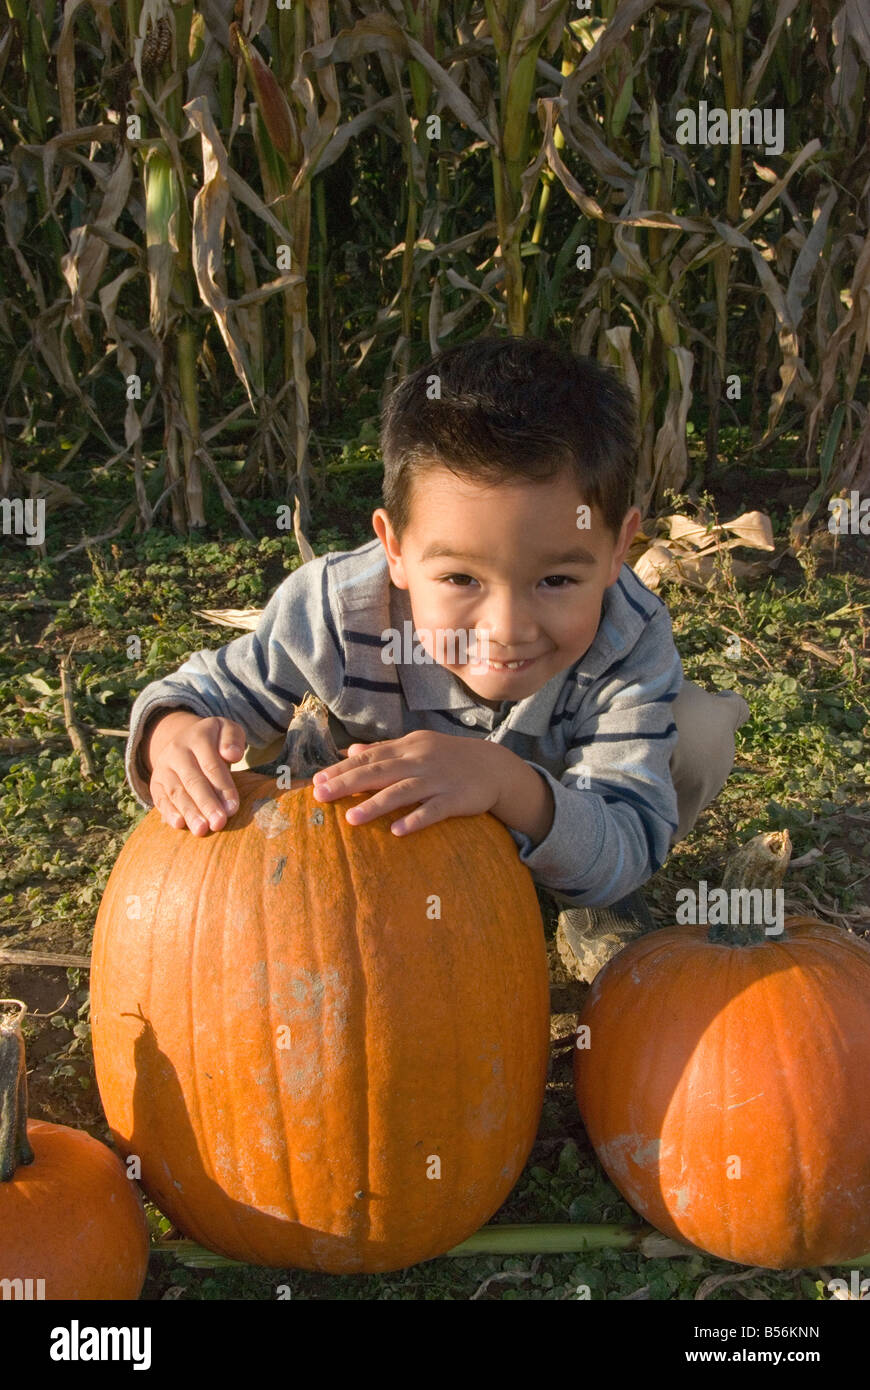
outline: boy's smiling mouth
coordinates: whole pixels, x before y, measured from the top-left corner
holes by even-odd
[[[486,658],[469,663],[469,670],[478,672],[491,671],[511,674],[526,670],[541,657],[537,657],[507,661],[498,661]]]
[[[486,664],[489,668],[501,670],[519,670],[531,664],[536,658],[528,658],[528,659],[503,662],[494,661],[487,659]]]

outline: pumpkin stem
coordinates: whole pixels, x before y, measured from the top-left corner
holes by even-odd
[[[745,919],[711,924],[708,936],[710,943],[737,946],[762,944],[769,939],[762,918],[762,911],[753,909],[764,902],[763,896],[755,899],[744,895],[755,890],[775,890],[781,887],[792,852],[792,844],[787,830],[760,833],[736,851],[727,862],[722,878],[722,888],[729,893],[729,919]]]
[[[27,1087],[24,1043],[21,1024],[26,1012],[26,1005],[20,1000],[6,999],[0,1001],[0,1182],[11,1181],[19,1165],[28,1165],[34,1161],[34,1154],[27,1138]]]
[[[329,710],[321,699],[309,690],[294,708],[294,713],[289,725],[284,745],[277,759],[251,770],[263,775],[276,775],[280,766],[289,767],[292,779],[310,779],[316,771],[330,766],[342,760],[344,755],[337,749],[329,729]]]

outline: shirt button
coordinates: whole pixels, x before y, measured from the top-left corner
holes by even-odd
[[[461,722],[468,726],[476,726],[477,722],[477,717],[475,712],[471,710],[464,710],[460,716]]]

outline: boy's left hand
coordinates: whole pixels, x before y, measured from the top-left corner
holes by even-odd
[[[347,810],[346,819],[351,824],[362,824],[403,805],[422,803],[404,817],[392,823],[391,832],[397,835],[408,833],[450,817],[475,815],[492,809],[503,793],[508,750],[489,741],[456,737],[420,729],[402,737],[373,744],[351,743],[342,761],[314,775],[314,797],[320,801],[333,800],[356,793],[373,791],[377,794]]]

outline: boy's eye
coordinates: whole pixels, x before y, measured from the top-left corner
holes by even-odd
[[[571,585],[580,582],[569,575],[553,575],[545,577],[544,582],[549,583],[550,580],[556,580],[556,587],[562,588],[564,584]],[[444,576],[441,582],[452,584],[456,581],[462,581],[475,582],[471,576],[463,574],[451,574],[453,575]],[[467,587],[467,583],[455,583],[455,587]]]

